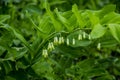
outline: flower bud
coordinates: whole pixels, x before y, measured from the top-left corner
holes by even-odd
[[[59,44],[65,43],[64,42],[64,38],[63,37],[59,37]]]
[[[91,35],[88,35],[88,39],[91,40]]]
[[[99,51],[101,48],[101,43],[98,43],[97,48]]]
[[[58,37],[54,37],[54,44],[58,44]]]
[[[61,42],[64,43],[64,37],[61,37]]]
[[[54,48],[53,42],[50,42],[48,45],[48,50],[53,50]]]
[[[82,35],[80,33],[78,36],[78,40],[82,40]]]
[[[62,39],[63,38],[59,37],[59,44],[62,44]]]
[[[70,43],[68,37],[66,42],[68,46]]]
[[[49,42],[48,44],[48,50],[52,49],[51,48],[51,44]]]
[[[72,44],[75,45],[75,39],[73,37]]]
[[[86,33],[84,31],[83,33],[83,37],[85,40],[86,37]]]
[[[48,57],[48,52],[45,48],[42,52],[42,54],[45,58]]]
[[[54,45],[52,41],[50,44],[51,45],[51,49],[54,49]]]

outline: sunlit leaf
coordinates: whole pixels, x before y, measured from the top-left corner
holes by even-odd
[[[72,11],[75,15],[75,17],[76,17],[78,22],[80,26],[80,28],[83,28],[85,25],[84,19],[82,18],[81,14],[78,9],[76,4],[75,3],[72,7]]]
[[[119,42],[120,42],[120,35],[119,37],[120,33],[120,25],[116,24],[109,24],[108,26],[110,30],[111,33],[115,39]]]
[[[91,36],[93,39],[102,37],[105,33],[106,32],[106,28],[101,25],[102,24],[98,24],[94,26],[92,32],[91,31]]]

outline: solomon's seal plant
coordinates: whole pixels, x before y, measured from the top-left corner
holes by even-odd
[[[13,6],[15,5],[10,5],[13,10],[10,10],[10,15],[0,15],[0,80],[22,80],[37,80],[118,80],[120,77],[120,14],[115,12],[116,6],[111,4],[104,7],[99,10],[79,10],[79,8],[76,4],[72,5],[72,9],[67,11],[61,8],[57,8],[53,9],[53,7],[49,7],[56,3],[58,4],[62,4],[66,2],[64,1],[49,3],[45,0],[41,0],[42,4],[41,9],[43,9],[42,13],[36,6],[31,3],[24,8],[19,14],[17,18],[14,16],[17,8]],[[13,19],[17,23],[13,25]],[[37,0],[33,0],[35,5],[36,1]],[[93,5],[92,7],[96,8]],[[91,0],[93,4],[93,0]],[[91,5],[87,6],[88,7]]]

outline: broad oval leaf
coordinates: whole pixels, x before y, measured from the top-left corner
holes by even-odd
[[[92,39],[98,38],[102,37],[105,33],[106,32],[106,28],[101,25],[102,24],[99,24],[95,25],[90,35],[91,35]]]
[[[108,26],[110,30],[111,33],[115,39],[119,42],[120,42],[120,25],[118,24],[109,24]]]
[[[36,62],[32,67],[32,68],[35,72],[36,74],[41,75],[44,73],[45,74],[46,73],[47,73],[46,76],[49,72],[50,74],[53,70],[49,63],[44,61],[42,62],[38,61],[40,62]],[[44,75],[44,76],[45,76],[46,75]]]
[[[105,15],[101,20],[101,24],[107,24],[116,23],[120,23],[120,14],[113,12],[110,13]]]
[[[110,5],[108,5],[104,7],[99,11],[98,10],[98,14],[96,14],[100,17],[98,18],[104,18],[102,17],[111,12],[114,12],[116,8],[116,6],[112,4]]]

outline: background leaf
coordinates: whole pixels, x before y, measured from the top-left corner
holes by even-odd
[[[11,17],[9,16],[11,15],[0,15],[0,23],[2,23]]]

